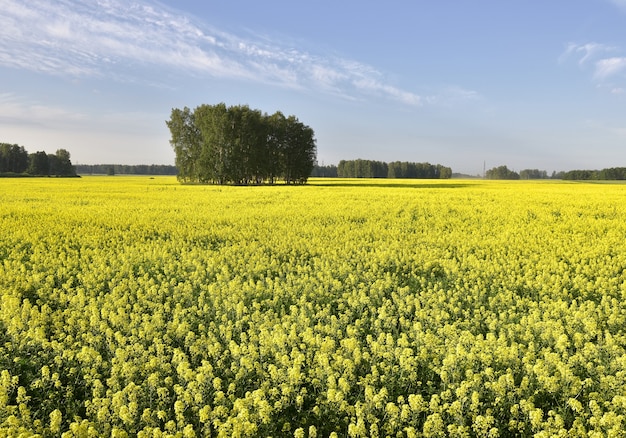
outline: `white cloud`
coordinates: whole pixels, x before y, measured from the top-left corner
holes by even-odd
[[[69,22],[65,21],[58,21],[48,25],[46,31],[52,36],[56,38],[60,39],[71,40],[72,36],[71,26]]]
[[[581,66],[585,65],[588,61],[596,59],[601,56],[601,54],[618,50],[614,47],[599,43],[590,42],[583,44],[569,43],[564,51],[559,58],[562,63],[572,56],[578,58],[578,64]]]
[[[34,71],[46,74],[76,77],[126,77],[133,82],[139,76],[153,83],[155,77],[146,77],[145,72],[139,73],[139,69],[167,68],[198,76],[209,76],[253,81],[291,88],[326,92],[351,98],[363,98],[363,94],[381,96],[410,105],[421,104],[420,96],[387,83],[381,74],[371,67],[354,61],[314,55],[276,42],[242,37],[211,29],[207,25],[194,23],[191,19],[150,0],[100,0],[93,2],[82,2],[78,0],[0,0],[0,66]]]
[[[427,100],[431,103],[446,107],[455,106],[467,102],[473,102],[481,100],[483,97],[478,91],[466,89],[458,86],[449,86],[443,90],[440,94],[428,97]]]
[[[626,57],[613,57],[611,58],[602,59],[596,62],[596,67],[594,77],[599,80],[604,80],[610,77],[620,73],[626,69]]]
[[[310,73],[313,79],[314,80],[321,85],[326,88],[332,88],[338,83],[343,81],[347,79],[348,75],[344,72],[330,66],[312,64]]]
[[[609,90],[613,94],[620,94],[624,86],[614,83],[623,79],[620,74],[626,71],[626,56],[619,56],[622,51],[620,48],[599,43],[591,42],[592,43],[581,44],[569,43],[559,59],[561,63],[572,57],[577,58],[580,68],[584,71],[591,71],[593,81],[601,88]],[[626,4],[626,0],[622,1]]]
[[[395,99],[408,105],[412,105],[417,106],[422,104],[421,97],[417,95],[380,82],[373,78],[357,78],[352,81],[355,87],[360,90],[375,94],[385,94],[394,97]]]

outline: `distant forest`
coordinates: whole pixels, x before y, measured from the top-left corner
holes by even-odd
[[[377,161],[356,159],[358,160],[341,160],[339,165],[315,165],[311,173],[310,177],[349,178],[414,178],[418,179],[458,177],[458,174],[453,175],[451,169],[444,166],[425,163],[394,162],[388,163]],[[552,179],[571,180],[626,180],[626,167],[616,167],[599,170],[574,170],[563,172],[553,172],[549,174],[546,170],[532,169],[524,169],[518,172],[512,170],[505,166],[500,166],[486,170],[485,179],[520,180]],[[82,175],[177,175],[177,168],[173,165],[131,165],[105,164],[89,165],[79,164],[74,166],[77,174]],[[461,177],[469,177],[467,174]]]
[[[485,173],[485,179],[515,180],[540,179],[582,180],[626,180],[626,167],[619,167],[607,168],[600,170],[574,170],[563,172],[553,172],[550,177],[545,170],[531,169],[524,169],[518,173],[503,165],[489,169]]]
[[[150,165],[131,165],[109,164],[98,164],[94,165],[80,164],[75,165],[78,174],[85,175],[167,175],[177,176],[177,168],[173,165],[158,165],[154,164]]]
[[[69,153],[66,149],[60,149],[54,154],[49,154],[43,151],[28,153],[24,147],[16,144],[0,143],[0,177],[41,176],[115,175],[179,175],[176,165],[162,165],[82,164],[72,165]],[[394,162],[388,163],[371,160],[355,159],[357,160],[341,160],[338,165],[314,165],[310,177],[348,178],[447,178],[456,177],[461,174],[453,174],[449,167],[426,163]],[[615,167],[598,170],[573,170],[562,172],[553,172],[549,175],[545,170],[533,169],[526,169],[516,172],[503,165],[486,170],[484,178],[509,180],[552,179],[587,181],[600,180],[626,180],[626,167]],[[460,177],[469,177],[467,174]]]
[[[565,180],[626,180],[626,167],[615,167],[613,168],[607,168],[600,170],[573,170],[565,172],[560,177]]]
[[[70,160],[70,153],[64,149],[58,149],[55,154],[49,154],[44,151],[38,151],[34,153],[28,153],[24,147],[16,144],[0,143],[0,176],[8,177],[9,176],[17,177],[24,176],[76,176],[76,171]]]
[[[451,168],[439,164],[435,165],[428,163],[403,162],[397,161],[389,163],[372,160],[357,159],[355,160],[341,160],[337,166],[335,175],[326,175],[332,172],[328,167],[313,170],[325,174],[320,176],[335,176],[341,178],[405,178],[428,179],[446,179],[451,178],[452,174]]]

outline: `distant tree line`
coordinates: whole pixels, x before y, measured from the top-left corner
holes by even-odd
[[[76,171],[70,160],[70,153],[64,149],[58,149],[55,154],[49,154],[44,151],[40,151],[33,153],[28,153],[24,147],[16,144],[0,143],[0,175],[5,176],[76,176]]]
[[[337,176],[341,178],[405,178],[428,179],[446,179],[451,177],[452,173],[451,168],[440,165],[433,165],[429,163],[423,163],[403,162],[397,161],[389,163],[372,160],[357,159],[355,160],[341,160],[337,167]]]
[[[109,164],[98,164],[94,165],[78,164],[75,167],[78,174],[85,175],[167,175],[177,175],[177,168],[173,165],[159,165],[155,164],[149,165],[131,165]]]
[[[565,180],[626,180],[626,167],[614,167],[612,168],[607,168],[600,170],[572,170],[563,173],[561,177]]]
[[[536,169],[525,169],[520,171],[519,175],[520,179],[524,180],[535,179],[547,179],[549,178],[547,172],[548,171]]]
[[[430,179],[447,179],[451,178],[452,172],[451,168],[439,164],[433,165],[427,162],[421,163],[404,162],[396,161],[388,164],[388,178],[407,178]]]
[[[504,165],[502,166],[495,167],[486,171],[485,176],[486,179],[492,179],[513,180],[520,180],[520,174],[511,170],[509,170],[507,166]]]
[[[626,180],[626,167],[621,167],[607,168],[600,170],[574,170],[563,172],[553,172],[550,177],[545,170],[531,169],[524,169],[518,173],[503,165],[485,171],[485,179],[502,179],[506,180],[529,179],[552,179],[575,180]]]
[[[270,115],[246,106],[229,106],[221,103],[216,105],[201,105],[192,110],[188,108],[172,110],[170,119],[166,122],[171,134],[170,142],[175,152],[178,171],[178,179],[185,182],[225,184],[256,184],[267,183],[272,184],[279,180],[289,184],[305,183],[313,171],[316,160],[316,143],[313,130],[301,122],[293,115],[286,117],[280,111]]]
[[[550,178],[545,170],[533,169],[526,169],[522,170],[518,173],[507,168],[509,167],[503,165],[487,170],[485,174],[485,179],[521,180],[541,179],[558,178],[558,175],[555,171]]]
[[[337,165],[315,165],[311,173],[311,177],[328,177],[335,178],[338,176],[337,169]]]

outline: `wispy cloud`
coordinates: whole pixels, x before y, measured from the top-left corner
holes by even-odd
[[[422,98],[416,94],[393,85],[376,69],[358,62],[310,53],[277,42],[226,33],[149,0],[126,1],[120,0],[98,0],[86,2],[75,0],[0,0],[0,65],[48,74],[76,77],[125,77],[135,81],[138,74],[145,75],[145,67],[167,68],[198,76],[209,76],[261,82],[283,87],[331,93],[354,99],[360,99],[370,95],[380,96],[414,106],[422,104]],[[154,77],[145,79],[153,83]]]
[[[111,1],[81,2],[69,0],[46,1],[36,0],[24,3],[13,0],[0,0],[3,12],[0,18],[0,61],[3,65],[54,74],[79,76],[104,74],[110,68],[123,64],[127,67],[133,63],[154,64],[206,72],[216,75],[244,75],[238,63],[219,56],[210,46],[216,42],[186,19],[146,4]]]
[[[626,57],[612,57],[610,58],[602,59],[596,62],[596,67],[594,77],[600,80],[604,80],[620,73],[626,70]]]
[[[426,97],[425,100],[429,103],[445,107],[456,107],[460,104],[483,100],[483,96],[475,90],[471,90],[456,86],[449,86],[436,95]]]
[[[574,57],[578,58],[578,62],[581,66],[585,65],[588,61],[592,61],[602,56],[602,54],[608,53],[616,50],[616,48],[608,45],[592,42],[583,44],[569,43],[560,58],[561,63],[565,61],[570,57]]]
[[[559,61],[563,63],[572,58],[576,59],[581,69],[586,70],[591,70],[593,80],[600,86],[607,88],[614,94],[622,94],[613,90],[621,90],[623,87],[614,85],[616,81],[625,81],[622,73],[626,72],[626,56],[622,56],[623,51],[616,47],[598,43],[591,42],[582,44],[569,43],[566,48],[559,58]],[[621,2],[626,4],[626,0]]]

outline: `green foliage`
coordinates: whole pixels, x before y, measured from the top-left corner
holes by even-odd
[[[516,180],[520,179],[520,174],[517,173],[511,170],[509,170],[507,166],[503,165],[504,166],[495,167],[486,171],[485,177],[488,179],[509,180]]]
[[[224,103],[214,105],[201,105],[192,111],[188,108],[172,110],[170,120],[166,122],[171,132],[171,144],[175,152],[179,181],[190,182],[245,185],[267,182],[272,184],[279,178],[284,180],[286,184],[304,183],[312,173],[316,159],[316,148],[313,130],[299,121],[295,116],[285,117],[282,113],[278,112],[270,116],[244,106],[227,107]]]
[[[311,177],[329,177],[334,178],[338,177],[337,166],[335,165],[316,165],[311,173]]]
[[[29,164],[28,173],[32,175],[42,176],[46,176],[50,174],[50,161],[48,155],[45,151],[39,151],[29,155]]]
[[[548,177],[547,173],[545,170],[533,169],[525,169],[521,171],[520,171],[519,175],[520,179],[524,180],[533,179],[547,179]]]
[[[341,160],[337,167],[337,176],[345,178],[408,178],[431,179],[449,179],[453,173],[450,168],[440,165],[432,165],[428,163],[393,162],[388,163],[370,160],[356,159],[358,160]]]
[[[21,174],[27,171],[29,163],[29,159],[27,151],[21,146],[14,144],[0,143],[0,174],[6,173]]]
[[[612,168],[607,168],[600,170],[573,170],[563,173],[561,177],[565,180],[626,180],[626,168],[622,167],[616,167]]]
[[[57,150],[55,154],[48,154],[44,151],[40,151],[30,154],[22,146],[0,143],[0,174],[7,175],[19,175],[21,174],[35,176],[76,176],[75,169],[70,160],[70,153],[64,149]]]

